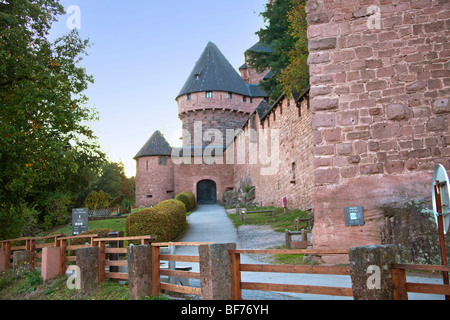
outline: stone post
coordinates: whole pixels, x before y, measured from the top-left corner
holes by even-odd
[[[128,270],[129,280],[128,278],[129,286],[130,300],[136,300],[143,297],[151,295],[152,291],[152,249],[151,245],[144,245],[142,246],[129,246],[127,254],[128,258]]]
[[[61,256],[59,247],[47,247],[42,249],[41,275],[44,282],[48,280],[52,279],[59,275],[60,261]]]
[[[13,276],[15,277],[19,277],[26,273],[30,272],[31,271],[30,266],[30,261],[31,255],[30,251],[15,251],[13,254]]]
[[[99,247],[90,247],[88,248],[82,248],[76,250],[76,264],[79,268],[80,286],[82,291],[89,291],[95,289],[98,285]]]
[[[218,244],[200,245],[199,247],[200,269],[202,293],[202,300],[231,300],[231,262],[228,250],[232,250],[236,249],[236,243],[227,243],[225,244]]]
[[[354,300],[393,300],[393,286],[391,270],[391,264],[396,263],[397,257],[397,247],[394,245],[374,245],[370,246],[353,247],[349,250],[350,270]]]

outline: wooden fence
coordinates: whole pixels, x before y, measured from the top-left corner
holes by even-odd
[[[182,286],[161,282],[161,275],[174,277],[194,279],[200,279],[200,272],[183,271],[177,270],[161,269],[161,261],[175,261],[199,263],[200,259],[198,255],[177,255],[161,254],[160,249],[162,247],[177,246],[197,246],[205,244],[209,244],[211,243],[189,242],[170,242],[166,243],[152,243],[152,281],[153,285],[152,292],[152,296],[157,297],[161,292],[161,290],[176,292],[186,294],[202,296],[201,288],[196,288],[188,286]]]
[[[348,254],[348,250],[229,250],[231,262],[231,287],[233,300],[242,300],[242,290],[255,290],[264,291],[287,292],[315,294],[324,295],[347,296],[353,296],[352,289],[350,288],[303,285],[263,283],[246,282],[242,282],[241,277],[241,272],[277,272],[288,273],[319,274],[350,275],[350,267],[346,266],[294,265],[247,264],[241,264],[241,254],[335,254]]]
[[[127,247],[123,248],[120,248],[119,245],[111,246],[106,245],[113,242],[128,241],[140,241],[141,245],[149,245],[150,241],[155,240],[157,236],[148,236],[123,237],[105,238],[93,238],[92,240],[95,246],[99,246],[99,251],[98,282],[101,283],[107,278],[123,280],[128,280],[128,273],[112,272],[111,271],[107,272],[105,271],[105,267],[128,267],[128,263],[127,259],[123,260],[116,260],[108,259],[107,254],[127,254]]]
[[[54,247],[58,246],[58,238],[64,235],[62,234],[53,235],[42,237],[25,237],[14,239],[0,241],[1,245],[1,251],[5,252],[6,257],[10,257],[6,259],[6,268],[10,268],[11,266],[14,251],[30,251],[30,269],[34,270],[35,267],[39,267],[41,264],[42,253],[41,252],[42,248],[49,247]],[[46,242],[51,239],[55,239],[51,242]]]
[[[445,295],[447,299],[450,297],[450,286],[443,284],[435,284],[417,283],[407,282],[406,274],[406,270],[434,271],[443,272],[450,272],[450,266],[428,265],[402,264],[394,264],[391,266],[392,274],[392,278],[394,289],[394,300],[408,300],[408,292],[434,294]]]
[[[87,235],[83,235],[66,237],[64,236],[56,239],[58,243],[57,246],[60,247],[60,275],[64,275],[66,271],[69,264],[76,262],[76,258],[75,251],[78,249],[83,248],[90,247],[95,245],[93,241],[98,235],[96,234],[91,234]],[[89,239],[89,243],[82,245],[78,245],[72,244],[73,240],[77,240],[78,239]]]

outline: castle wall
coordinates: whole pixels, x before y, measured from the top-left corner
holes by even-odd
[[[282,197],[287,197],[289,208],[311,209],[313,205],[313,168],[311,116],[308,106],[308,100],[304,98],[297,104],[294,100],[283,98],[261,122],[257,114],[253,114],[244,129],[234,142],[234,159],[235,163],[234,178],[234,186],[238,185],[239,181],[247,176],[251,177],[252,183],[255,187],[256,201],[262,203],[267,206],[272,205],[282,207]],[[271,145],[269,138],[264,142],[259,138],[264,129],[272,137],[276,130],[278,134],[278,140],[274,140],[273,146],[278,146],[278,150]],[[263,151],[260,146],[268,146],[268,152]],[[245,162],[243,155],[241,158],[240,153],[245,153]]]
[[[148,207],[157,205],[159,202],[170,199],[173,199],[176,194],[174,192],[174,166],[171,157],[166,157],[166,165],[159,165],[159,156],[154,156],[150,157],[145,157],[137,159],[136,164],[136,202],[135,206],[140,207]]]
[[[308,0],[307,7],[312,123],[314,147],[314,178],[315,190],[314,205],[315,213],[314,248],[348,248],[356,243],[360,245],[380,243],[380,229],[384,221],[381,207],[386,204],[399,203],[430,196],[433,167],[440,163],[450,170],[450,106],[449,102],[450,76],[449,55],[450,3],[446,1],[416,0],[411,1],[357,0],[348,1],[334,0]],[[345,227],[344,210],[348,206],[364,206],[365,225],[358,227]]]
[[[197,196],[197,182],[204,180],[211,180],[216,182],[217,192],[217,200],[220,201],[222,197],[222,193],[228,188],[233,188],[233,165],[221,164],[208,165],[208,164],[194,164],[194,158],[191,158],[191,164],[178,164],[174,166],[175,186],[175,193],[177,194],[183,192],[192,192]]]

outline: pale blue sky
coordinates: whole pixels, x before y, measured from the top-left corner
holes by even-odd
[[[176,97],[208,42],[213,41],[237,70],[244,62],[244,51],[257,42],[259,38],[254,34],[265,24],[260,14],[268,0],[188,0],[167,0],[163,1],[143,0],[61,0],[61,4],[67,9],[71,5],[79,6],[81,14],[81,26],[80,33],[83,38],[89,38],[94,45],[88,49],[89,55],[82,64],[96,80],[86,92],[90,100],[89,104],[99,112],[100,120],[92,125],[103,149],[112,161],[121,161],[125,164],[127,176],[135,176],[135,162],[133,158],[155,130],[161,130],[172,145],[179,143],[178,139],[181,135],[181,123],[177,115]],[[66,25],[69,15],[59,17],[59,22],[53,26],[52,37],[70,32]]]

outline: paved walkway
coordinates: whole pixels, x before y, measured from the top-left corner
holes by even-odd
[[[188,217],[189,229],[180,242],[203,242],[226,243],[236,243],[238,248],[240,248],[238,241],[237,230],[227,215],[223,207],[216,205],[199,205],[197,210]],[[256,282],[275,283],[298,284],[324,286],[345,287],[351,287],[351,281],[350,276],[331,275],[295,274],[277,273],[242,272],[242,281],[247,282]],[[344,300],[353,299],[350,297],[329,296],[291,293],[281,293],[243,290],[243,299],[288,300]],[[177,247],[176,253],[183,255],[198,255],[198,251],[197,247]],[[409,299],[430,300],[443,298],[443,296],[432,295],[414,294],[409,293]],[[432,278],[424,278],[414,277],[412,281],[417,282],[442,283],[442,279]],[[251,263],[260,264],[262,263],[247,255],[242,255],[241,259],[243,263]],[[199,271],[198,263],[190,264],[186,262],[181,264],[192,266],[193,271]],[[191,285],[199,287],[200,285],[198,280],[191,280]]]

